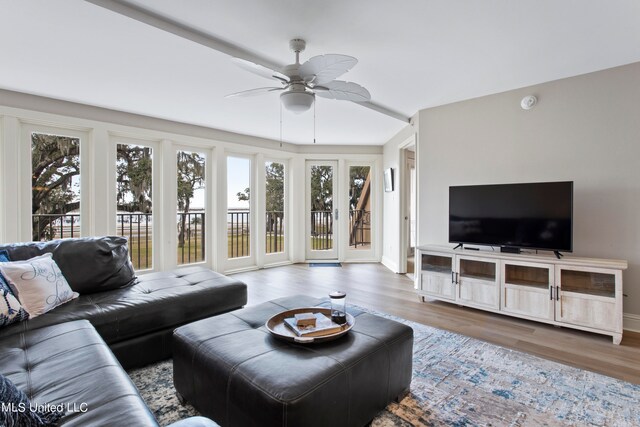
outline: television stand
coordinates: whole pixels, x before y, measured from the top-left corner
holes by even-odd
[[[627,261],[586,258],[566,256],[561,259],[557,255],[525,253],[517,254],[488,251],[458,250],[436,245],[416,247],[416,263],[415,286],[418,295],[424,303],[424,298],[435,299],[459,305],[569,328],[573,328],[612,336],[614,344],[620,344],[623,331],[623,270],[627,269]]]
[[[557,259],[561,259],[564,255],[558,251],[554,251],[554,253],[557,258]]]
[[[521,254],[521,250],[519,247],[501,246],[500,248],[500,252],[505,253]]]

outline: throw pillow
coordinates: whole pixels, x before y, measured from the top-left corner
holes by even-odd
[[[9,286],[2,275],[0,273],[0,327],[8,325],[17,322],[25,320],[29,317],[27,313],[13,294]],[[0,251],[0,263],[10,261],[6,251]]]
[[[136,276],[129,258],[127,239],[119,236],[105,236],[101,237],[87,237],[56,240],[45,242],[31,242],[0,245],[0,250],[6,250],[12,260],[25,260],[48,253],[52,253],[53,257],[73,291],[83,294],[96,293],[126,287],[135,283]]]
[[[0,426],[12,426],[55,426],[65,413],[53,411],[32,410],[31,403],[25,393],[16,387],[14,383],[4,376],[0,374],[0,401],[3,405],[0,414]]]
[[[24,261],[17,261],[5,263],[0,263],[0,272],[7,280],[11,289],[31,318],[41,315],[66,302],[78,297],[78,294],[72,291],[57,265],[53,259],[51,253],[49,253]]]

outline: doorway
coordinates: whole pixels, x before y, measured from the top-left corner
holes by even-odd
[[[419,184],[417,180],[417,149],[415,135],[412,136],[399,145],[398,177],[399,187],[399,214],[400,224],[398,238],[398,273],[405,274],[414,281],[415,279],[415,249],[417,245],[417,241],[418,225],[417,220],[418,188]]]
[[[307,260],[326,260],[338,258],[338,229],[337,222],[339,213],[335,201],[337,169],[337,161],[307,161],[306,166],[306,256]]]
[[[404,198],[405,202],[405,208],[406,216],[405,220],[407,223],[406,230],[407,234],[406,239],[407,244],[404,249],[406,253],[407,258],[406,275],[413,280],[415,271],[415,258],[416,236],[416,214],[417,210],[416,203],[416,172],[415,145],[407,147],[404,151],[405,155],[405,177],[404,175],[405,184],[403,187],[407,193]]]

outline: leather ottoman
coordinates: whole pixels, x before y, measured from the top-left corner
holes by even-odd
[[[406,325],[364,312],[348,310],[356,319],[356,324],[348,334],[334,341],[307,345],[285,342],[272,337],[263,324],[272,316],[284,310],[300,307],[329,306],[328,301],[304,296],[294,296],[280,299],[188,324],[175,330],[173,337],[174,384],[179,396],[193,405],[200,413],[213,419],[225,427],[238,426],[362,426],[367,424],[394,399],[402,398],[409,389],[412,371],[413,330]]]

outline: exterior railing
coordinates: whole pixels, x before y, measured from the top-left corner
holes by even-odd
[[[117,234],[128,239],[129,251],[132,262],[136,269],[147,269],[152,267],[153,243],[153,214],[143,213],[117,213]],[[178,249],[177,258],[179,264],[186,264],[205,260],[205,212],[177,212]],[[33,214],[33,239],[37,241],[80,236],[80,214]],[[227,211],[227,220],[228,257],[233,258],[250,256],[250,211]],[[311,245],[314,250],[325,250],[333,248],[333,211],[311,211]],[[285,248],[285,219],[283,211],[268,211],[265,216],[265,250],[267,254],[283,252]],[[349,213],[350,222],[349,233],[349,245],[355,247],[370,244],[370,211],[352,209]]]
[[[205,260],[205,212],[192,212],[186,213],[182,212],[178,212],[178,265],[189,264],[195,262],[200,262]]]
[[[80,214],[37,214],[32,216],[32,239],[35,241],[46,241],[61,238],[70,238],[80,236]]]
[[[371,232],[371,212],[366,210],[350,210],[349,214],[350,224],[349,245],[354,247],[370,245],[371,241]]]
[[[153,249],[152,240],[153,239],[152,214],[148,213],[118,213],[116,217],[117,219],[117,234],[128,239],[129,254],[135,269],[147,269],[152,268],[152,253]]]
[[[250,211],[227,211],[227,228],[228,250],[228,258],[232,258],[245,257],[250,255]]]
[[[328,210],[329,211],[311,211],[311,248],[314,250],[327,250],[333,248],[333,216],[332,211]]]
[[[268,211],[266,214],[265,223],[266,227],[265,244],[265,249],[267,254],[284,252],[284,229],[285,225],[284,220],[284,211]]]
[[[153,218],[151,213],[118,213],[116,217],[116,234],[127,238],[131,261],[136,269],[147,269],[152,267],[153,244]],[[178,231],[178,249],[177,258],[178,264],[185,264],[205,260],[205,220],[204,213],[188,213],[178,212],[177,221]],[[33,240],[37,241],[76,237],[80,237],[80,214],[37,214],[32,216],[33,226]]]
[[[332,211],[311,211],[311,248],[314,250],[328,250],[333,248],[333,216]],[[349,210],[349,245],[356,248],[360,246],[370,245],[371,235],[370,237],[371,226],[370,222],[371,212],[366,210]]]

